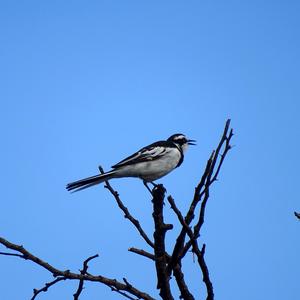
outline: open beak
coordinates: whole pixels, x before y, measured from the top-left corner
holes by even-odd
[[[196,145],[196,141],[191,139],[189,140],[188,141],[188,145]]]

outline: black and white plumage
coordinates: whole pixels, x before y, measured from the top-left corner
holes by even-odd
[[[174,134],[166,140],[153,143],[141,149],[132,155],[112,166],[112,170],[103,174],[90,177],[67,184],[66,188],[70,191],[78,191],[114,178],[131,177],[136,177],[142,179],[145,183],[154,181],[166,175],[174,169],[182,164],[184,158],[184,154],[188,147],[188,145],[195,145],[194,140],[190,140],[184,134]]]

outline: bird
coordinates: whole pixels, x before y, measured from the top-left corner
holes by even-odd
[[[110,171],[76,181],[67,184],[65,188],[69,191],[76,192],[93,186],[114,178],[134,177],[142,179],[144,184],[151,193],[151,191],[147,184],[147,183],[151,183],[154,187],[157,186],[154,181],[166,175],[181,165],[184,159],[184,155],[189,145],[195,145],[196,140],[188,139],[184,134],[178,133],[172,135],[166,140],[158,141],[146,146],[112,166]]]

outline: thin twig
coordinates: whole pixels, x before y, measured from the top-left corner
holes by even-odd
[[[140,298],[134,298],[129,295],[126,293],[116,289],[117,288],[111,287],[111,290],[118,293],[124,297],[128,299],[134,300],[138,300]]]
[[[9,256],[19,257],[25,259],[27,258],[25,257],[24,256],[24,255],[13,253],[4,252],[0,252],[0,255]]]
[[[82,275],[87,274],[88,266],[88,262],[100,256],[97,254],[92,256],[91,256],[84,261],[83,264],[83,269],[79,271]],[[74,300],[78,300],[81,293],[83,289],[84,283],[84,279],[80,279],[79,282],[77,291],[73,294]]]
[[[54,280],[50,282],[46,283],[44,287],[40,289],[34,289],[33,292],[33,298],[32,296],[31,300],[34,300],[38,295],[39,294],[42,292],[47,292],[49,288],[50,287],[61,281],[65,280],[67,279],[63,277],[59,277]]]
[[[148,258],[152,260],[155,260],[155,256],[152,254],[142,249],[139,249],[132,247],[127,250],[129,251],[137,254]]]
[[[117,191],[113,189],[109,182],[110,181],[105,181],[105,188],[107,188],[114,197],[119,207],[124,213],[125,218],[127,218],[136,228],[140,234],[146,242],[150,247],[154,248],[154,244],[153,243],[142,228],[138,220],[133,217],[130,213],[126,206],[125,206],[121,200]],[[101,174],[105,173],[104,172],[103,168],[100,166],[98,167]]]
[[[205,247],[205,243],[203,246],[201,251],[200,251],[197,240],[198,236],[195,236],[192,230],[185,222],[184,218],[181,213],[179,209],[177,207],[174,200],[170,195],[168,198],[169,204],[170,202],[171,207],[177,216],[179,221],[183,227],[184,227],[189,237],[192,244],[193,251],[196,255],[198,260],[198,263],[201,269],[203,276],[203,281],[205,284],[207,291],[207,300],[213,300],[214,298],[213,286],[211,281],[206,263],[204,259]]]
[[[203,282],[205,283],[207,290],[207,296],[206,300],[213,300],[214,298],[213,288],[212,283],[209,276],[209,271],[204,258],[206,246],[206,244],[203,244],[201,251],[201,255],[197,255],[198,260],[200,267],[202,271],[203,278]]]

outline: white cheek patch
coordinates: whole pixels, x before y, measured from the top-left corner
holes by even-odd
[[[182,144],[181,148],[183,152],[184,154],[187,149],[188,149],[189,145],[187,143],[183,145]]]

